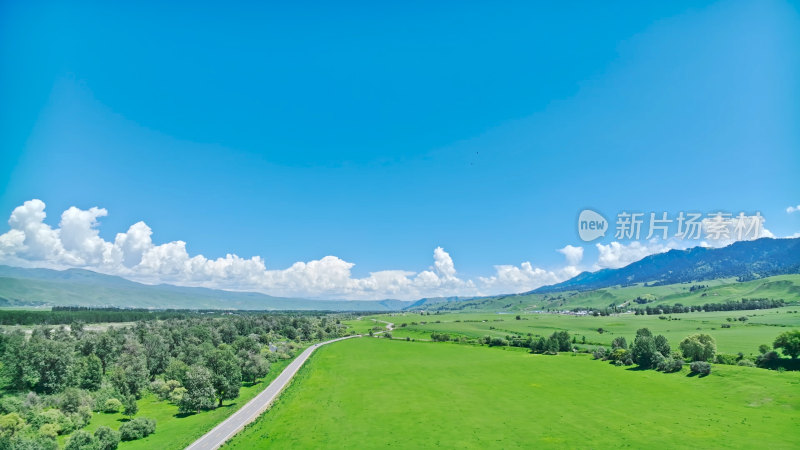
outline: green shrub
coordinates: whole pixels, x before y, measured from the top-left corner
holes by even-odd
[[[48,423],[41,426],[38,433],[40,436],[45,437],[51,439],[56,439],[61,430],[60,426],[58,424]]]
[[[509,344],[508,343],[505,339],[497,337],[494,337],[490,339],[489,344],[490,347],[497,346],[506,346]]]
[[[675,359],[671,357],[667,357],[660,360],[657,366],[657,370],[667,373],[671,373],[680,371],[683,365],[683,361],[680,359]]]
[[[109,398],[103,406],[103,412],[108,413],[116,413],[121,410],[123,406],[120,400],[113,398]]]
[[[711,373],[711,366],[708,362],[702,361],[695,361],[690,364],[690,369],[692,373],[696,373],[702,375],[707,375]]]
[[[739,359],[738,355],[724,354],[717,354],[715,357],[714,362],[719,364],[732,365],[736,365]]]
[[[94,436],[98,445],[98,450],[114,450],[118,447],[121,437],[121,433],[106,426],[101,426],[95,431]]]
[[[124,441],[129,441],[143,438],[155,432],[156,424],[155,420],[148,418],[136,418],[123,424],[120,428],[121,440]]]
[[[593,353],[594,360],[595,359],[600,360],[605,358],[606,353],[606,349],[604,347],[600,346]]]
[[[65,450],[92,450],[97,449],[97,441],[93,435],[84,430],[79,430],[71,435],[65,447]]]
[[[738,361],[737,365],[740,366],[751,367],[755,367],[755,363],[752,361],[748,359],[743,359],[739,361]]]

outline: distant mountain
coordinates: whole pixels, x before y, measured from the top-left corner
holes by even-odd
[[[564,282],[539,288],[530,292],[538,294],[553,293],[568,291],[584,291],[646,282],[655,285],[700,281],[719,278],[736,277],[742,281],[746,281],[776,275],[800,273],[800,238],[788,239],[763,238],[751,241],[740,241],[723,248],[696,247],[686,250],[673,250],[663,253],[651,255],[620,269],[605,269],[594,272],[584,272]]]
[[[51,306],[90,306],[131,307],[140,308],[280,310],[374,311],[391,311],[400,310],[410,305],[413,301],[388,300],[374,301],[322,300],[276,297],[254,292],[236,292],[194,287],[184,287],[169,285],[146,285],[115,276],[102,274],[82,269],[53,270],[20,268],[0,265],[0,306],[46,305]]]

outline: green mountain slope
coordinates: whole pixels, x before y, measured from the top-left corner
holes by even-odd
[[[372,311],[385,311],[402,309],[412,303],[398,300],[364,301],[333,301],[275,297],[259,293],[247,292],[236,292],[201,288],[166,285],[146,285],[121,278],[79,269],[59,271],[47,269],[30,269],[0,266],[0,306],[29,306],[33,305],[66,306],[105,306],[138,308],[215,309]]]
[[[618,286],[588,291],[569,291],[543,294],[531,293],[487,297],[458,302],[452,302],[422,305],[414,309],[469,312],[474,311],[505,311],[509,312],[542,310],[546,309],[603,308],[613,305],[621,306],[642,307],[649,305],[681,303],[686,306],[702,305],[708,303],[724,303],[728,301],[739,301],[743,298],[753,299],[757,298],[782,299],[786,302],[800,302],[800,275],[781,275],[745,282],[739,282],[732,278],[709,280],[698,283],[681,283],[654,286],[641,283],[629,286]]]

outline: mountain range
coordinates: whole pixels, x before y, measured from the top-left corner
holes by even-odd
[[[475,298],[463,297],[424,298],[415,301],[385,300],[366,301],[328,300],[276,297],[254,292],[238,292],[195,287],[184,287],[164,284],[148,285],[118,277],[81,269],[62,270],[21,268],[0,265],[0,306],[70,306],[199,309],[297,310],[356,311],[392,311],[425,308],[444,303],[463,302]],[[696,247],[686,250],[674,250],[649,256],[619,269],[604,269],[594,272],[584,272],[566,281],[521,294],[550,294],[568,291],[588,291],[610,287],[646,283],[652,286],[700,281],[721,278],[734,278],[745,281],[777,275],[800,273],[800,238],[788,239],[763,238],[755,241],[740,241],[723,248]]]
[[[733,277],[745,281],[777,275],[800,273],[800,238],[775,239],[771,238],[763,238],[752,241],[739,241],[722,248],[696,247],[685,250],[671,250],[663,253],[653,254],[619,269],[604,269],[593,272],[584,272],[564,282],[539,288],[530,292],[543,294],[570,291],[585,291],[615,286],[623,286],[638,283],[657,285],[681,283]]]

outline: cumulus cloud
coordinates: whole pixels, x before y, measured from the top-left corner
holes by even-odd
[[[563,248],[556,250],[565,255],[566,258],[569,265],[574,266],[580,263],[583,257],[584,250],[583,247],[579,247],[570,245],[567,245]]]
[[[596,244],[598,259],[593,265],[582,266],[584,247],[568,245],[556,250],[564,256],[565,264],[554,268],[537,267],[528,260],[516,265],[495,265],[493,274],[472,280],[461,276],[451,255],[440,246],[433,250],[431,266],[421,271],[387,270],[377,271],[359,279],[352,274],[353,263],[332,255],[317,260],[297,262],[286,268],[269,268],[261,256],[246,258],[233,254],[214,259],[188,253],[185,241],[176,241],[157,244],[153,242],[153,230],[144,222],[133,223],[125,232],[117,233],[113,242],[106,241],[98,235],[99,220],[109,214],[105,208],[94,207],[84,210],[72,206],[62,213],[58,227],[54,228],[45,223],[45,203],[35,198],[14,209],[9,219],[10,230],[0,236],[0,263],[20,266],[61,268],[80,267],[148,283],[159,283],[262,292],[273,295],[333,299],[412,299],[443,296],[472,296],[522,292],[569,279],[588,267],[592,270],[621,267],[651,254],[696,245],[697,241],[659,240],[625,243]],[[731,240],[721,239],[700,243],[707,246],[725,246]],[[762,235],[771,236],[768,230],[762,229]],[[703,227],[715,226],[706,220]]]
[[[795,206],[790,206],[786,208],[786,212],[790,214],[796,212],[800,211],[800,204],[799,204]]]
[[[389,270],[374,272],[363,278],[353,278],[351,271],[354,264],[332,255],[317,260],[295,263],[284,269],[268,269],[262,257],[243,258],[234,254],[215,259],[189,254],[184,241],[174,241],[157,245],[153,241],[151,228],[143,222],[134,223],[126,232],[117,234],[113,242],[106,241],[99,236],[99,219],[108,215],[107,209],[93,207],[87,210],[71,207],[62,213],[58,229],[44,223],[46,216],[44,202],[35,198],[14,209],[9,220],[10,230],[0,236],[0,262],[16,265],[62,268],[67,267],[81,267],[149,283],[163,283],[240,290],[253,290],[275,295],[362,299],[397,298],[418,298],[424,296],[477,295],[482,292],[473,282],[459,278],[453,258],[440,246],[433,250],[433,266],[420,272]]]
[[[582,272],[578,266],[583,258],[584,248],[568,245],[556,251],[565,255],[567,264],[561,268],[549,270],[538,267],[534,267],[532,263],[528,261],[522,263],[518,266],[510,265],[495,265],[496,274],[492,276],[479,278],[483,286],[489,291],[496,293],[514,293],[530,291],[542,286],[562,282],[577,275]]]
[[[606,245],[598,243],[596,245],[598,252],[598,259],[593,268],[597,269],[611,268],[611,269],[623,267],[631,263],[653,254],[665,252],[673,248],[679,247],[674,241],[670,245],[654,240],[643,243],[635,241],[626,244],[615,241]]]

